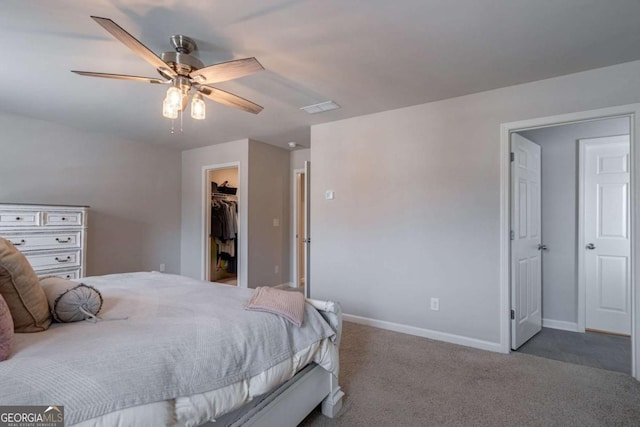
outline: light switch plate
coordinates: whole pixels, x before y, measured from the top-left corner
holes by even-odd
[[[325,199],[328,200],[333,200],[334,198],[334,191],[328,190],[325,193]]]

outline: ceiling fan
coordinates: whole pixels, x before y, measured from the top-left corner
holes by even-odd
[[[170,42],[175,51],[165,52],[158,56],[111,19],[93,16],[90,17],[117,39],[146,61],[155,67],[162,78],[155,78],[71,70],[78,75],[126,80],[170,85],[163,103],[163,115],[168,118],[177,118],[179,112],[185,110],[192,91],[191,116],[196,119],[205,119],[205,106],[202,96],[222,104],[257,114],[264,108],[239,96],[208,85],[243,77],[265,69],[261,65],[255,57],[234,60],[206,66],[197,58],[190,54],[198,49],[195,40],[183,35],[174,35],[170,37]]]

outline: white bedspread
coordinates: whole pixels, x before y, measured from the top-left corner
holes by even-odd
[[[66,424],[71,425],[122,409],[173,400],[178,424],[193,425],[233,409],[290,377],[293,366],[317,360],[330,370],[336,367],[322,358],[325,353],[335,351],[329,343],[334,332],[315,309],[307,304],[303,326],[298,328],[276,315],[243,310],[253,291],[208,283],[179,276],[156,273],[132,273],[82,279],[100,290],[105,300],[101,316],[108,318],[128,316],[128,320],[58,324],[44,333],[18,334],[11,359],[0,363],[0,404],[65,405]],[[233,394],[242,398],[224,403],[224,398]]]

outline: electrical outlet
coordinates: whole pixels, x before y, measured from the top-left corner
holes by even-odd
[[[163,263],[161,263],[159,267],[159,271],[161,272],[165,272],[165,264]]]
[[[279,273],[279,266],[277,265],[275,265],[274,269],[274,273],[277,274]]]
[[[431,310],[435,311],[439,311],[439,298],[431,298],[430,302],[430,306]]]
[[[274,218],[273,221],[273,227],[278,227],[280,226],[280,222],[278,218]]]

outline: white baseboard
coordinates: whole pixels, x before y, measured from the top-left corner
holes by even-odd
[[[569,331],[574,332],[578,332],[578,326],[576,322],[572,322],[562,321],[550,319],[542,319],[542,326],[548,328]]]
[[[468,337],[452,334],[401,324],[353,315],[343,314],[343,320],[351,322],[371,326],[378,328],[436,340],[480,349],[495,352],[502,352],[500,343],[486,341]]]

